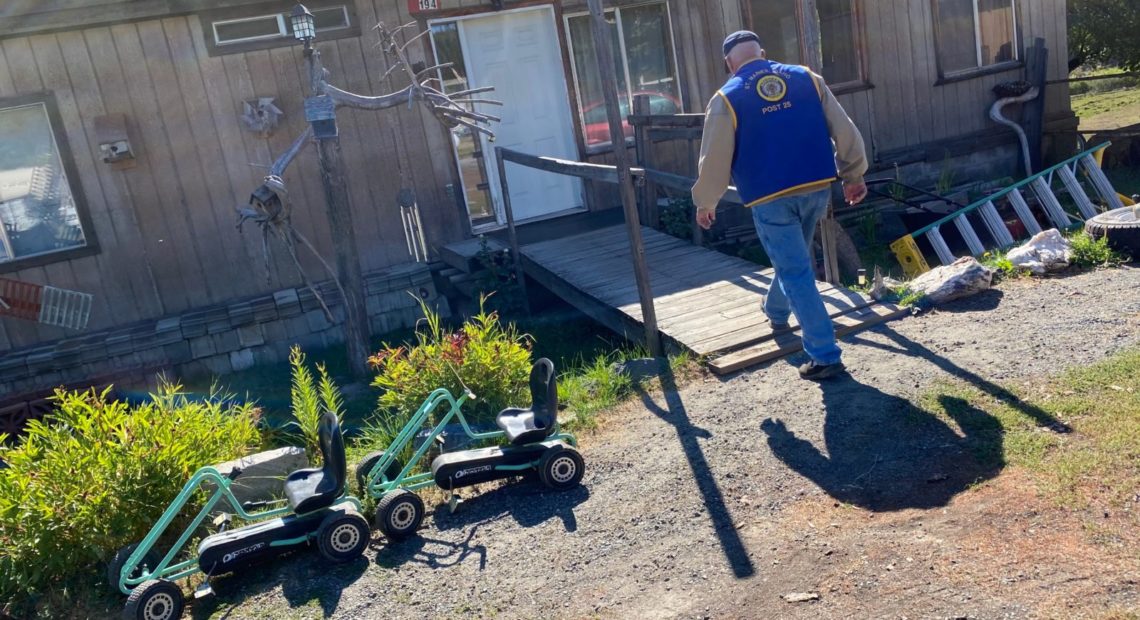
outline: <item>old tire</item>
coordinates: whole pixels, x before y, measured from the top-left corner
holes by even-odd
[[[1085,228],[1089,235],[1095,238],[1106,238],[1110,246],[1119,251],[1128,254],[1135,259],[1140,259],[1140,221],[1132,207],[1124,207],[1099,214],[1087,220]]]
[[[139,546],[139,543],[134,543],[124,547],[117,551],[108,565],[106,575],[109,588],[116,594],[120,594],[119,583],[121,570],[130,557]],[[145,555],[140,566],[132,572],[129,578],[136,578],[142,575],[142,567],[152,570],[158,565],[161,560],[152,548]]]
[[[538,471],[540,479],[545,486],[553,490],[562,491],[575,487],[580,483],[585,471],[585,463],[581,455],[576,449],[569,447],[548,449],[543,455],[538,465]]]
[[[317,538],[318,549],[324,558],[333,563],[342,563],[357,559],[364,553],[370,543],[371,531],[368,521],[353,508],[342,511],[335,511],[326,516],[318,529]]]
[[[174,583],[164,580],[148,580],[133,590],[124,609],[123,616],[124,620],[176,620],[181,617],[184,606],[184,599],[180,588]]]
[[[415,534],[422,522],[425,512],[423,501],[415,494],[405,489],[398,489],[385,494],[377,505],[376,512],[376,523],[381,532],[391,541],[398,541],[403,540]]]
[[[385,455],[385,451],[375,451],[366,455],[357,465],[355,471],[355,476],[362,493],[366,490],[367,478],[372,469]],[[399,459],[395,459],[385,472],[385,475],[389,481],[394,480],[403,469],[403,465]]]

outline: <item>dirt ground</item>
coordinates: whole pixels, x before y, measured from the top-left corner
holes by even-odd
[[[696,377],[677,390],[642,394],[640,399],[606,415],[603,429],[582,439],[588,468],[583,488],[559,495],[522,482],[467,494],[459,513],[430,517],[420,537],[392,546],[377,537],[364,561],[331,569],[307,552],[265,566],[256,574],[216,580],[217,598],[194,605],[195,617],[256,618],[467,618],[1124,618],[1140,609],[1140,554],[1135,546],[1102,544],[1088,532],[1089,515],[1060,509],[1037,493],[1028,471],[979,468],[957,432],[933,416],[922,417],[908,399],[950,381],[962,381],[992,393],[1103,358],[1140,342],[1140,269],[1126,268],[1037,281],[1012,281],[986,294],[844,339],[850,377],[819,385],[797,379],[793,358],[726,378]],[[1044,431],[1058,422],[1027,406]],[[799,592],[819,598],[794,604],[783,597]],[[1105,512],[1106,523],[1123,517]]]

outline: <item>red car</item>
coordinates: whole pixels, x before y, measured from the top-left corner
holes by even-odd
[[[586,145],[591,146],[610,142],[610,133],[606,109],[603,101],[597,101],[584,106],[582,113],[585,130]],[[650,92],[636,92],[634,96],[646,95],[650,96],[650,113],[654,115],[680,114],[682,110],[681,102],[672,96],[666,94]],[[622,95],[619,102],[620,110],[623,121],[623,127],[626,138],[633,138],[633,128],[629,124],[627,119],[630,114],[630,97]]]

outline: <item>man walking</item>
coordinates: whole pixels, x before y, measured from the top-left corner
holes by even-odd
[[[843,372],[841,353],[828,312],[816,287],[811,250],[815,228],[827,210],[831,184],[837,177],[843,180],[846,201],[854,206],[868,194],[862,178],[868,167],[861,135],[820,76],[803,67],[768,61],[757,34],[744,31],[731,34],[722,46],[727,67],[733,75],[708,104],[700,155],[699,177],[692,191],[699,225],[706,230],[714,224],[716,208],[731,179],[752,213],[758,236],[775,268],[776,278],[762,306],[774,331],[786,330],[793,312],[801,325],[804,348],[812,360],[798,369],[803,378],[820,380]]]

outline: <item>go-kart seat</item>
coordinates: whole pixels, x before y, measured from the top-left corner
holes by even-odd
[[[499,413],[496,419],[497,424],[513,445],[526,445],[540,442],[556,432],[558,407],[557,388],[553,363],[548,359],[544,358],[537,361],[532,368],[529,382],[532,400],[530,409],[508,408]]]
[[[329,506],[340,497],[345,487],[346,477],[346,462],[345,449],[339,423],[335,414],[325,410],[318,428],[320,448],[323,462],[321,468],[303,469],[291,473],[285,481],[284,490],[290,506],[295,513],[299,514],[311,512]]]

